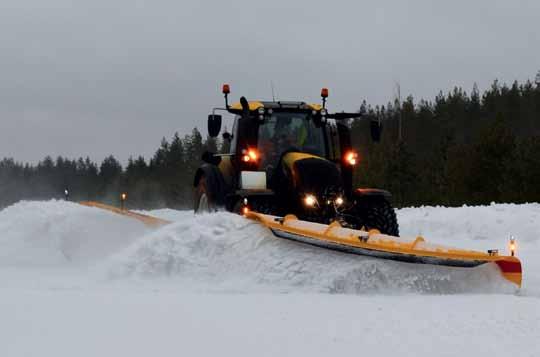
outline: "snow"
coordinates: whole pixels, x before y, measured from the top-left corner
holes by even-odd
[[[339,253],[276,238],[265,227],[236,215],[222,212],[210,215],[196,216],[176,222],[165,228],[148,235],[111,259],[108,269],[109,275],[114,278],[138,277],[153,278],[172,277],[178,281],[189,280],[184,285],[201,289],[202,284],[214,290],[248,292],[270,291],[277,292],[374,293],[418,292],[435,293],[477,292],[498,292],[514,288],[500,279],[497,270],[490,266],[477,268],[473,270],[424,265],[420,266]],[[195,276],[196,284],[191,283]]]
[[[459,207],[455,208],[439,207],[430,207],[408,208],[398,210],[398,219],[400,223],[400,231],[403,236],[423,235],[428,242],[444,244],[463,248],[483,250],[492,249],[499,249],[500,253],[509,254],[508,248],[510,236],[514,236],[517,242],[517,255],[522,261],[524,279],[522,293],[540,297],[540,204],[536,203],[528,204],[493,204],[489,206]]]
[[[75,203],[54,200],[47,202],[21,202],[0,211],[0,266],[10,264],[18,266],[41,265],[62,265],[67,262],[81,264],[101,259],[132,242],[149,231],[142,223],[120,216],[113,216],[109,213],[98,209],[86,207]]]
[[[258,224],[228,213],[195,216],[191,211],[159,210],[144,213],[173,221],[170,225],[151,231],[137,221],[97,209],[62,201],[20,202],[0,212],[0,356],[64,356],[231,355],[242,356],[309,355],[316,356],[369,354],[379,356],[453,356],[457,355],[502,356],[511,353],[520,356],[540,356],[538,333],[540,325],[540,238],[540,205],[536,204],[449,208],[441,207],[408,208],[397,211],[402,235],[410,237],[424,236],[428,242],[472,249],[498,248],[505,251],[510,233],[516,237],[524,269],[524,286],[518,293],[490,267],[463,269],[418,265],[347,255],[276,238]]]
[[[375,297],[346,295],[262,294],[197,294],[156,291],[134,292],[122,290],[101,292],[91,291],[47,291],[19,293],[9,293],[0,301],[0,310],[10,312],[0,325],[0,335],[5,339],[0,347],[3,356],[266,356],[356,356],[360,355],[383,356],[503,356],[513,352],[518,356],[537,356],[540,346],[537,338],[539,317],[537,299],[509,296],[435,296]]]
[[[193,217],[194,215],[193,211],[189,210],[177,210],[165,208],[166,209],[159,209],[150,211],[144,210],[133,210],[135,212],[156,217],[162,219],[170,221],[176,221],[184,219],[188,219],[189,217]]]

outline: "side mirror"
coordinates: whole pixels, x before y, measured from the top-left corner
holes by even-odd
[[[373,141],[376,142],[380,142],[382,130],[382,124],[377,120],[371,120],[370,125],[371,136]]]
[[[232,134],[228,133],[229,132],[225,132],[222,134],[222,138],[225,140],[230,142],[232,139]]]
[[[209,136],[213,138],[217,137],[221,129],[222,117],[221,115],[217,115],[211,114],[212,115],[208,115],[208,132]]]

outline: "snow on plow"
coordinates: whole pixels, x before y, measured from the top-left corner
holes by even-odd
[[[500,255],[497,250],[490,250],[486,252],[461,249],[443,245],[429,243],[421,236],[412,239],[386,235],[376,230],[367,231],[351,229],[343,227],[337,222],[328,225],[300,220],[294,215],[289,215],[282,217],[263,214],[252,211],[246,211],[244,217],[256,221],[270,229],[275,236],[324,248],[347,253],[411,263],[466,268],[472,268],[487,264],[493,264],[497,266],[503,278],[521,288],[522,278],[522,269],[520,260],[516,257]],[[82,205],[103,209],[136,219],[151,227],[159,227],[171,223],[170,221],[95,202],[81,202]]]

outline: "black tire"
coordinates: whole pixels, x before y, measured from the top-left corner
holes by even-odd
[[[381,233],[393,236],[399,236],[399,227],[395,211],[389,202],[385,198],[379,197],[374,198],[364,198],[357,202],[354,212],[355,218],[355,228],[359,229],[363,227],[367,230],[376,229],[380,231]]]
[[[205,176],[202,174],[194,190],[194,210],[195,214],[215,212],[215,205],[211,199],[208,190]]]

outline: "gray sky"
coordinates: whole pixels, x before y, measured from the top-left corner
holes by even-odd
[[[540,68],[540,1],[499,0],[409,1],[369,0],[348,1],[280,0],[257,2],[252,0],[226,1],[47,0],[0,0],[0,157],[9,156],[21,161],[38,161],[46,155],[87,156],[99,161],[111,152],[124,162],[130,154],[151,156],[163,136],[170,138],[176,130],[182,135],[197,126],[206,134],[206,117],[212,106],[223,105],[220,84],[230,82],[234,101],[242,94],[251,99],[270,99],[272,82],[280,99],[318,101],[321,86],[330,88],[330,110],[355,110],[363,99],[374,104],[385,103],[393,97],[395,81],[401,82],[402,94],[432,99],[439,91],[462,85],[468,92],[476,81],[482,90],[496,78],[504,82],[532,78]]]

